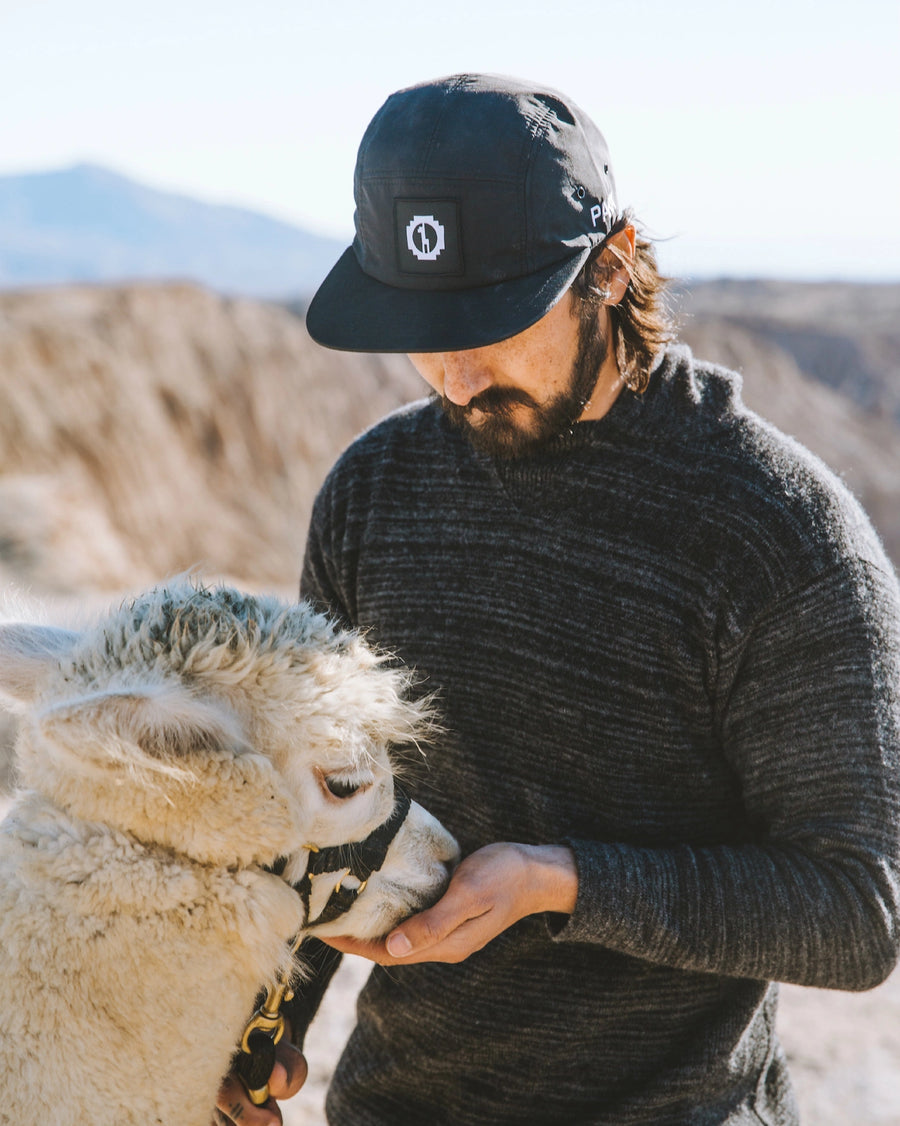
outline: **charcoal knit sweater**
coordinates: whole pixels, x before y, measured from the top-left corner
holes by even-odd
[[[898,943],[898,833],[900,633],[896,579],[868,522],[846,490],[816,459],[742,406],[737,377],[672,348],[640,397],[625,390],[605,419],[581,423],[538,456],[500,462],[474,451],[431,401],[398,412],[361,437],[334,467],[315,506],[301,588],[417,668],[426,689],[438,691],[448,735],[429,754],[415,794],[456,834],[465,853],[493,841],[569,844],[576,858],[580,886],[573,916],[529,916],[460,965],[430,964],[375,970],[360,999],[359,1020],[328,1096],[329,1121],[340,1126],[539,1126],[701,1126],[797,1122],[795,1105],[774,1027],[778,980],[846,990],[872,988],[894,967]]]

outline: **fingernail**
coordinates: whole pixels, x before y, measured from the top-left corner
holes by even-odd
[[[388,936],[386,946],[389,954],[394,957],[403,957],[412,952],[412,946],[408,938],[401,931]]]

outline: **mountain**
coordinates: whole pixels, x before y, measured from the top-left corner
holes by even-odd
[[[116,282],[142,279],[195,281],[224,293],[276,298],[312,291],[346,246],[342,241],[321,237],[247,209],[205,203],[180,195],[152,189],[116,173],[88,163],[57,171],[0,177],[0,288],[79,282]]]

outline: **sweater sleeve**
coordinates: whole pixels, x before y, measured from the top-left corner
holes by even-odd
[[[851,572],[835,567],[761,613],[741,639],[719,654],[717,711],[722,748],[740,780],[745,807],[758,829],[750,843],[735,845],[644,847],[570,839],[580,876],[576,911],[554,937],[561,942],[595,943],[658,964],[704,972],[859,991],[879,984],[896,964],[900,918],[900,818],[900,626],[896,578],[881,568],[857,561]]]

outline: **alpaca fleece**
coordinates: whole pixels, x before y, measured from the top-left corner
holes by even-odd
[[[857,991],[884,980],[898,957],[900,626],[896,577],[866,517],[842,485],[817,459],[742,406],[738,377],[673,347],[662,357],[643,396],[624,390],[605,419],[578,424],[536,456],[502,462],[475,452],[431,400],[395,414],[360,438],[339,461],[318,496],[301,589],[399,654],[439,693],[450,733],[418,793],[470,851],[491,841],[570,844],[577,862],[580,894],[571,918],[528,917],[463,963],[376,968],[361,996],[358,1021],[327,1100],[331,1126],[386,1126],[400,1122],[455,1126],[752,1126],[794,1126],[798,1116],[775,1026],[778,981]]]
[[[140,595],[82,634],[25,623],[0,624],[0,691],[23,711],[17,753],[22,788],[0,830],[0,1125],[40,1121],[52,1126],[209,1126],[217,1093],[260,989],[290,967],[289,939],[310,931],[342,872],[314,878],[309,914],[288,881],[302,878],[310,844],[331,845],[363,840],[395,806],[391,745],[418,739],[430,730],[429,709],[407,699],[408,674],[307,606],[177,581]],[[317,931],[375,937],[441,894],[456,844],[427,812],[413,804],[379,869],[345,915]],[[269,869],[283,857],[284,879]]]

